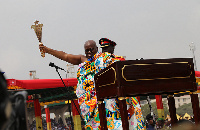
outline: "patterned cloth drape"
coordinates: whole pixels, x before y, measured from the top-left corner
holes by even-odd
[[[106,53],[98,53],[94,55],[94,56],[83,63],[79,65],[79,67],[77,73],[78,84],[77,85],[76,94],[78,98],[79,103],[82,116],[84,118],[86,125],[86,129],[91,130],[99,130],[100,128],[100,122],[98,109],[96,93],[94,81],[94,75],[114,62],[119,60],[117,58],[113,58],[113,57],[114,56],[109,53],[105,52]],[[140,106],[136,98],[134,97],[130,97],[132,98],[127,98],[128,111],[129,115],[129,128],[133,130],[144,130],[145,128],[143,117]],[[122,126],[121,117],[119,112],[118,101],[117,99],[105,99],[105,103],[107,120],[107,125],[108,129],[121,130],[122,130]]]

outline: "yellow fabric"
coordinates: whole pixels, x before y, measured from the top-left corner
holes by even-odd
[[[42,119],[38,116],[39,117],[35,117],[36,123],[36,130],[43,130],[42,123]]]
[[[166,118],[169,122],[171,119],[171,118],[168,114]]]
[[[23,89],[24,88],[17,86],[11,85],[6,87],[8,88],[6,89],[15,89],[15,90],[19,89]]]
[[[180,117],[177,113],[176,115],[178,120],[180,120],[181,116]]]
[[[161,118],[165,120],[164,109],[157,109],[158,114],[158,118]]]
[[[68,100],[64,102],[66,103],[64,104],[68,104]],[[69,103],[71,103],[71,100],[69,100]]]
[[[52,130],[51,127],[51,122],[48,122],[47,125],[47,130]]]
[[[191,117],[188,113],[185,113],[184,117],[183,115],[183,119],[191,119]]]
[[[45,102],[41,102],[40,105],[41,106],[52,104],[56,103],[65,102],[65,104],[68,104],[68,99],[67,101],[65,100],[59,100],[57,101]],[[71,103],[71,100],[69,100],[69,103]]]
[[[80,115],[75,115],[74,117],[73,115],[74,126],[74,130],[81,130],[82,129],[81,126],[81,120]]]
[[[200,82],[200,78],[198,77],[196,77],[196,83],[199,83]]]

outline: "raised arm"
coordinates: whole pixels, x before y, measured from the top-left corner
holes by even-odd
[[[74,65],[78,65],[78,64],[82,63],[87,60],[86,56],[82,55],[76,55],[68,54],[62,51],[55,50],[47,47],[42,44],[39,44],[39,49],[44,51],[44,53],[47,53],[52,55],[60,59],[70,63]]]

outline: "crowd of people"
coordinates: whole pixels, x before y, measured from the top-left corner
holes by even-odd
[[[147,130],[167,130],[172,129],[171,124],[171,120],[165,119],[167,120],[160,119],[156,119],[156,121],[154,121],[152,116],[149,113],[146,117],[146,126]],[[71,119],[66,117],[65,119],[67,123],[67,126],[64,125],[63,122],[61,118],[56,122],[55,119],[51,119],[51,126],[52,130],[72,130]],[[180,119],[179,121],[178,119],[177,128],[178,126],[180,127],[184,125],[190,126],[194,126],[194,120],[192,119],[189,120],[185,119]],[[33,124],[28,123],[29,127],[30,130],[36,130],[36,122],[35,120],[31,123]],[[44,120],[43,118],[42,123],[43,130],[47,130],[47,124],[45,118]]]
[[[67,126],[64,125],[62,120],[60,117],[57,122],[56,120],[55,119],[51,119],[51,129],[54,130],[72,130],[72,127],[70,118],[65,117],[67,118],[65,118],[67,125]],[[35,120],[31,123],[28,122],[28,126],[30,130],[36,130],[36,121]],[[42,124],[43,130],[47,130],[47,126],[46,119],[42,119]]]
[[[165,119],[160,118],[153,120],[153,116],[150,114],[149,113],[146,117],[146,124],[147,130],[167,130],[172,129],[171,120],[167,119],[163,120]],[[193,117],[189,118],[191,119],[179,119],[176,125],[176,126],[173,127],[173,129],[182,128],[183,126],[187,127],[191,127],[191,128],[195,127],[195,123]]]

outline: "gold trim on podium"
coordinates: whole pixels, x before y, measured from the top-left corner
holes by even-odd
[[[104,72],[98,75],[98,78],[100,76],[107,72],[108,71],[112,69],[114,71],[115,77],[114,82],[112,83],[107,84],[99,86],[100,87],[106,86],[109,85],[115,84],[116,79],[117,81],[116,74],[116,70],[112,67],[110,68]],[[97,77],[97,82],[98,80],[98,79]]]
[[[102,101],[98,101],[98,104],[102,104],[104,102]]]
[[[123,100],[127,98],[125,97],[118,97],[119,100]]]
[[[165,64],[171,64],[175,63],[184,64],[189,64],[188,62],[174,62],[170,63],[161,63],[147,64],[136,64],[124,65],[122,69],[122,76],[125,81],[132,81],[145,80],[149,80],[164,79],[177,79],[186,78],[190,78],[191,74],[192,76],[192,70],[189,76],[181,77],[175,77],[165,78],[161,78],[147,79],[143,79],[129,80],[124,76],[124,70],[127,66],[140,65],[144,65],[142,66],[147,65],[151,65],[160,64],[158,65]],[[190,69],[191,69],[191,65],[190,65]]]

